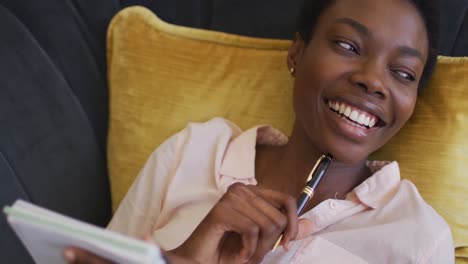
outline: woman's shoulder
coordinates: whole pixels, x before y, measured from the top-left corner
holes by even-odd
[[[189,168],[194,172],[207,167],[205,166],[212,166],[219,167],[225,153],[232,142],[234,140],[244,133],[239,126],[229,120],[220,117],[216,117],[204,122],[189,122],[184,128],[161,144],[151,155],[150,160],[167,160],[168,167],[172,167],[177,170]]]
[[[165,140],[153,153],[154,156],[158,152],[171,150],[177,152],[183,151],[188,147],[206,146],[220,143],[220,138],[224,138],[228,139],[237,136],[243,132],[236,124],[226,119],[218,117],[216,117],[207,121],[201,122],[190,122],[182,129]]]
[[[402,224],[413,231],[422,230],[423,235],[427,237],[432,234],[436,236],[449,226],[442,217],[424,200],[415,184],[409,180],[401,177],[398,163],[395,161],[391,162],[385,161],[370,161],[366,163],[373,175],[362,184],[355,189],[355,192],[362,202],[371,207],[377,209],[379,216],[385,216],[389,219],[406,219],[406,221],[396,221],[395,223]]]
[[[374,174],[369,181],[368,185],[372,186],[376,189],[384,189],[389,186],[390,191],[386,192],[382,191],[383,196],[387,196],[387,198],[381,197],[386,209],[393,208],[399,213],[417,216],[419,218],[426,219],[431,223],[436,223],[445,226],[447,225],[444,219],[433,209],[431,205],[426,202],[420,193],[417,186],[403,175],[399,175],[401,173],[398,162],[380,161],[368,161],[367,165]]]
[[[392,199],[397,201],[393,210],[395,214],[399,216],[399,221],[402,225],[402,230],[406,230],[407,239],[413,239],[415,244],[421,245],[420,251],[422,252],[421,259],[433,257],[442,254],[448,255],[453,249],[453,243],[452,236],[449,225],[441,215],[429,204],[423,198],[414,183],[407,179],[402,179],[399,187],[394,199]]]
[[[427,203],[421,195],[417,187],[413,182],[408,179],[402,179],[400,183],[400,188],[399,188],[404,195],[401,195],[406,198],[401,203],[405,203],[409,211],[418,216],[420,223],[425,223],[432,227],[437,226],[439,230],[445,229],[448,225],[444,219],[431,205]]]
[[[191,138],[195,137],[198,139],[202,138],[208,140],[212,139],[214,140],[221,136],[226,136],[233,137],[238,135],[242,132],[241,128],[231,121],[227,119],[219,117],[216,117],[204,122],[189,122],[184,129],[183,129],[178,133],[184,134],[186,138]]]
[[[439,258],[450,259],[453,251],[453,245],[452,238],[449,226],[442,216],[429,205],[422,197],[414,183],[407,179],[401,179],[398,164],[395,162],[376,164],[374,165],[384,165],[375,167],[380,168],[366,184],[357,193],[361,201],[370,205],[374,205],[372,210],[367,210],[361,215],[356,215],[360,226],[364,221],[370,233],[374,231],[378,234],[383,232],[387,238],[389,252],[399,253],[402,246],[411,250],[406,253],[410,254],[415,263],[451,263],[449,262],[434,262],[431,260]]]

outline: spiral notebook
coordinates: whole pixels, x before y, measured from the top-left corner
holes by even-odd
[[[13,205],[4,207],[4,212],[7,216],[7,221],[20,239],[36,263],[45,264],[66,263],[63,257],[63,250],[69,246],[75,246],[86,250],[117,263],[124,263],[159,264],[165,263],[162,257],[160,249],[155,245],[86,223],[54,212],[21,200],[17,200]]]

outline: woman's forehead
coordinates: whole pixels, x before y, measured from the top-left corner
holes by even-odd
[[[425,24],[417,9],[409,1],[399,0],[339,0],[323,12],[319,19],[316,30],[327,29],[338,24],[346,24],[351,27],[364,36],[382,40],[388,45],[403,46],[409,47],[418,50],[426,57],[428,46],[427,33]]]

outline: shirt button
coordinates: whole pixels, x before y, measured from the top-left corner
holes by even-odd
[[[336,201],[330,201],[329,206],[331,207],[329,208],[336,209],[337,208],[337,204]]]

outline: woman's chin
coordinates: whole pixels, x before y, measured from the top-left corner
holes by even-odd
[[[334,157],[334,161],[336,162],[343,163],[349,165],[357,164],[362,163],[362,162],[367,160],[370,154],[369,152],[360,151],[356,150],[353,150],[349,148],[338,148],[330,150],[329,154],[330,154]]]

